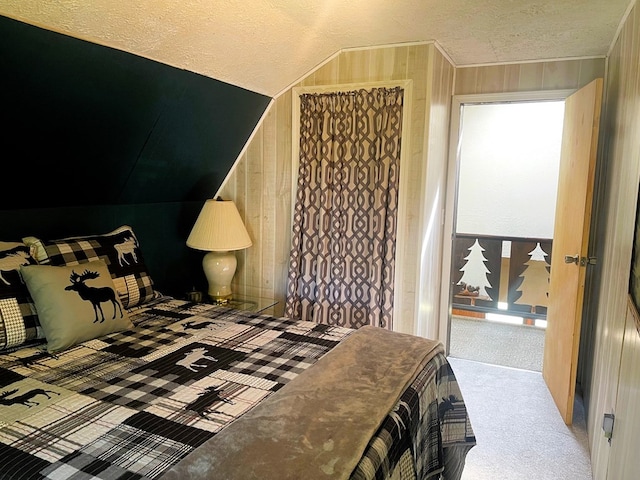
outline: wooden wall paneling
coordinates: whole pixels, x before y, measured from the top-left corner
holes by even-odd
[[[518,91],[520,83],[520,65],[514,64],[506,66],[504,74],[504,91]]]
[[[579,88],[580,86],[578,82],[580,70],[580,60],[576,60],[572,61],[567,61],[545,62],[544,67],[542,89],[552,89],[575,88]]]
[[[235,253],[238,259],[238,266],[232,284],[232,288],[239,290],[238,293],[247,294],[246,290],[246,286],[251,277],[248,267],[256,253],[253,245],[259,245],[260,233],[259,228],[252,224],[246,208],[251,204],[247,196],[248,191],[247,178],[248,173],[251,169],[250,163],[251,159],[250,150],[255,147],[256,142],[261,136],[261,128],[260,128],[249,145],[236,169],[236,178],[233,187],[235,189],[234,196],[231,198],[235,203],[244,222],[253,243],[252,247]]]
[[[338,83],[342,83],[344,84],[365,82],[369,81],[370,62],[369,62],[371,51],[370,49],[364,49],[362,50],[351,50],[341,53],[338,58],[339,71],[338,76]]]
[[[605,479],[607,470],[610,447],[606,441],[601,435],[601,425],[603,413],[612,411],[615,407],[617,396],[617,387],[619,375],[619,365],[622,346],[621,340],[625,313],[622,307],[626,292],[626,283],[620,280],[620,272],[616,272],[615,268],[625,268],[620,260],[612,250],[614,242],[609,242],[604,253],[609,260],[609,264],[603,266],[602,280],[598,297],[600,301],[599,312],[597,316],[596,343],[593,356],[594,373],[592,379],[587,423],[589,432],[590,446],[594,479]],[[609,230],[609,234],[618,237],[619,233]]]
[[[615,243],[620,240],[616,224],[617,208],[615,196],[610,193],[608,204],[604,207],[608,213],[605,230],[605,241],[601,252],[598,256],[602,258],[601,277],[598,295],[599,302],[595,333],[596,342],[593,355],[593,377],[587,394],[589,398],[589,407],[587,421],[589,436],[593,475],[596,480],[605,479],[607,470],[610,447],[600,433],[603,412],[610,412],[615,406],[617,388],[619,359],[621,351],[621,343],[616,338],[621,327],[621,321],[624,317],[624,312],[620,305],[627,287],[617,281],[616,264],[620,260],[615,251]],[[616,141],[613,141],[605,154],[611,165],[608,172],[607,187],[608,192],[613,192],[620,184],[619,166],[615,165],[613,161]],[[610,129],[612,118],[607,118],[605,128],[612,132],[616,129]],[[609,112],[614,111],[611,107],[616,100],[609,95]],[[607,318],[603,318],[603,310],[607,311]]]
[[[635,479],[640,478],[640,458],[637,454],[638,436],[640,429],[640,410],[637,405],[638,397],[638,372],[640,372],[640,338],[638,328],[638,313],[630,300],[627,309],[622,352],[621,356],[618,392],[618,399],[615,410],[605,413],[613,413],[615,417],[614,429],[611,441],[611,451],[608,464],[607,479]],[[604,436],[601,430],[599,435]]]
[[[640,400],[640,381],[636,371],[626,386],[627,376],[620,368],[623,353],[628,347],[625,339],[625,322],[627,318],[627,295],[640,167],[640,140],[636,134],[640,115],[640,73],[634,53],[638,54],[640,39],[638,28],[639,11],[636,5],[631,12],[609,57],[607,77],[607,90],[604,128],[608,133],[603,156],[608,166],[606,177],[606,194],[602,200],[601,230],[605,233],[597,256],[602,263],[600,273],[592,375],[589,388],[588,428],[594,480],[636,477],[616,476],[619,465],[613,465],[622,457],[626,463],[635,458],[635,444],[623,442],[609,446],[601,431],[601,424],[604,413],[609,413],[626,404],[637,405]]]
[[[245,199],[243,207],[245,221],[252,229],[252,236],[254,245],[247,250],[247,263],[244,267],[247,294],[252,295],[260,294],[255,291],[261,287],[263,260],[264,256],[268,254],[268,232],[264,231],[262,220],[262,211],[265,203],[264,186],[267,182],[264,176],[264,146],[267,122],[263,122],[262,126],[247,150],[247,166],[252,167],[246,169]]]
[[[217,194],[225,200],[233,200],[243,220],[254,245],[256,242],[253,227],[246,219],[246,188],[247,154],[248,148],[239,158],[233,172],[222,187]],[[246,294],[245,288],[247,280],[247,276],[244,266],[248,263],[248,259],[251,255],[249,248],[235,253],[238,263],[231,287],[235,295],[239,295]]]
[[[291,244],[291,215],[293,203],[292,192],[292,136],[291,132],[292,126],[292,108],[291,103],[292,95],[289,91],[277,99],[275,122],[277,139],[276,143],[277,185],[277,200],[274,204],[276,219],[273,225],[275,229],[275,246],[276,250],[274,262],[274,276],[273,280],[274,296],[279,302],[276,312],[283,315]]]
[[[256,279],[259,288],[256,293],[260,296],[270,298],[274,297],[274,279],[276,244],[276,230],[267,226],[275,224],[276,212],[276,184],[278,166],[276,162],[269,160],[277,158],[277,130],[275,122],[276,113],[273,107],[263,122],[262,162],[261,199],[255,199],[261,206],[259,222],[261,226],[261,246],[262,253],[260,277]]]
[[[244,278],[245,293],[249,295],[256,294],[254,290],[261,275],[262,259],[264,252],[264,238],[261,221],[262,195],[263,152],[264,132],[264,121],[261,127],[250,144],[246,152],[246,158],[243,187],[244,192],[238,201],[245,224],[250,228],[254,246],[259,244],[259,248],[250,247],[243,252],[246,256],[246,263],[241,267]]]
[[[578,75],[578,86],[582,86],[587,84],[594,78],[605,78],[605,61],[601,58],[593,58],[591,59],[584,59],[580,60],[580,67]]]
[[[497,65],[492,67],[480,69],[478,73],[478,89],[484,93],[497,93],[505,91],[505,71],[507,67],[506,65]]]
[[[398,318],[394,318],[394,329],[407,333],[414,333],[416,328],[416,294],[421,241],[419,237],[420,213],[425,194],[423,185],[424,171],[427,161],[425,157],[424,140],[426,133],[425,124],[428,120],[427,107],[427,91],[429,80],[429,56],[431,52],[428,45],[408,46],[407,78],[412,80],[411,97],[412,95],[411,109],[406,109],[404,114],[411,115],[409,143],[405,132],[405,148],[409,148],[408,162],[400,166],[403,183],[401,187],[405,189],[404,217],[400,219],[398,226],[402,231],[404,241],[396,245],[397,253],[405,259],[404,264],[396,266],[402,282],[395,286],[397,294],[401,296],[401,307]]]
[[[628,20],[628,26],[623,32],[622,39],[623,47],[627,61],[624,62],[623,73],[626,85],[624,90],[626,93],[624,101],[627,114],[625,120],[630,127],[630,132],[637,132],[640,127],[640,117],[639,113],[640,105],[640,67],[638,63],[638,58],[640,58],[640,12],[640,7],[635,7],[636,15],[630,16]],[[624,154],[629,158],[637,157],[640,144],[640,138],[636,135],[631,135],[628,139],[628,151]]]
[[[424,103],[427,97],[427,90],[429,59],[428,58],[431,52],[428,45],[415,45],[407,47],[407,63],[406,78],[411,79],[414,85],[413,94],[412,126],[414,135],[412,137],[414,141],[412,144],[414,149],[419,151],[424,148],[423,144],[418,142],[424,137],[424,128],[420,131],[421,127],[420,124],[425,121],[425,111],[426,107]]]
[[[439,332],[440,324],[439,317],[442,288],[449,288],[443,285],[441,276],[443,247],[443,241],[449,241],[443,238],[445,198],[447,177],[448,148],[451,99],[454,77],[454,68],[434,45],[430,56],[433,60],[433,65],[429,90],[430,106],[427,125],[428,132],[424,140],[427,161],[425,175],[424,197],[421,203],[419,238],[424,242],[417,263],[420,267],[418,273],[416,316],[415,333],[428,338],[444,338],[448,332]]]
[[[310,83],[306,84],[303,81],[299,86],[316,85],[322,85],[337,84],[339,80],[338,81],[338,76],[339,66],[338,62],[330,61],[321,67],[308,77]]]
[[[477,87],[478,83],[477,79],[478,69],[477,67],[465,67],[461,68],[457,68],[456,71],[454,91],[455,94],[477,94]]]
[[[544,63],[535,62],[537,63],[526,63],[518,66],[518,82],[517,91],[532,91],[539,90],[543,83],[544,67]]]
[[[256,138],[260,138],[262,126],[261,127],[248,147],[236,169],[236,177],[234,187],[235,191],[234,200],[243,218],[246,218],[246,210],[247,200],[246,196],[247,192],[247,172],[252,168],[249,164],[250,157],[249,157],[248,152],[252,145],[256,142]]]
[[[400,80],[408,78],[409,49],[405,47],[398,47],[394,49],[394,53],[393,68],[391,72],[390,79],[393,80]]]
[[[316,85],[316,81],[315,78],[317,74],[322,73],[320,69],[316,71],[315,71],[299,81],[295,86],[312,86]],[[289,91],[289,89],[286,90]]]
[[[392,48],[378,49],[374,49],[370,51],[370,67],[369,76],[372,81],[383,81],[386,79],[393,79],[396,65],[395,60],[398,53],[398,48]]]
[[[605,62],[603,58],[588,59],[560,60],[556,61],[470,67],[463,67],[456,69],[455,95],[468,94],[500,93],[514,91],[532,91],[566,89],[578,88],[587,84],[595,78],[603,77]]]

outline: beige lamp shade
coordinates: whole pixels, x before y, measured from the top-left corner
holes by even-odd
[[[216,200],[211,199],[206,201],[186,242],[188,247],[209,252],[203,257],[203,269],[208,281],[208,294],[215,303],[227,303],[232,297],[231,284],[237,265],[237,259],[232,251],[246,248],[251,246],[252,242],[244,225],[237,209],[232,201]]]
[[[233,201],[208,199],[205,203],[194,225],[186,243],[190,248],[206,251],[227,251],[238,250],[250,247],[252,242],[236,207]]]

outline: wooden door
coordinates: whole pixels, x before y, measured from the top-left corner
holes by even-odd
[[[603,79],[597,79],[566,98],[554,232],[546,331],[542,375],[566,424],[572,423],[580,332],[588,252],[588,245],[600,116]]]

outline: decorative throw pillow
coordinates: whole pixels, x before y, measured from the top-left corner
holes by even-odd
[[[44,339],[44,334],[40,326],[33,302],[20,274],[20,266],[34,264],[36,263],[29,253],[29,247],[19,242],[0,242],[0,350],[12,348],[40,339]]]
[[[145,303],[154,298],[153,282],[144,261],[138,240],[131,227],[125,225],[111,232],[102,235],[75,237],[56,240],[42,240],[35,237],[26,237],[22,240],[31,248],[31,252],[38,263],[44,265],[67,266],[77,265],[100,259],[106,263],[121,300],[126,309]]]
[[[100,260],[73,266],[28,265],[19,268],[35,304],[42,327],[47,340],[47,350],[52,353],[66,349],[81,342],[101,337],[108,334],[134,328],[119,298],[105,262]]]

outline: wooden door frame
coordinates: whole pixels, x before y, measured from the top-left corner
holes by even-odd
[[[450,289],[454,226],[456,221],[459,163],[461,108],[465,105],[504,103],[538,102],[564,100],[578,89],[553,90],[483,94],[454,95],[452,98],[449,149],[447,172],[447,185],[445,203],[445,211],[443,245],[443,256],[441,276],[442,280],[441,285],[440,310],[438,330],[438,339],[444,344],[447,355],[449,353],[450,341],[451,307]]]

